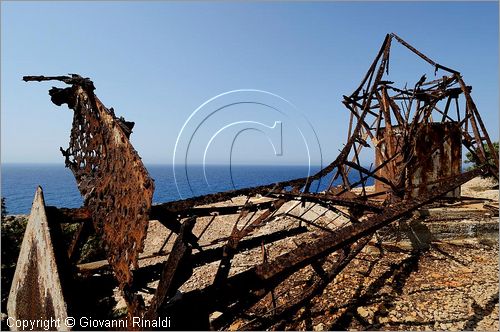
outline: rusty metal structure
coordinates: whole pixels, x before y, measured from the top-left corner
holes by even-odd
[[[83,276],[108,289],[117,286],[126,302],[128,319],[169,317],[175,329],[225,329],[236,319],[245,320],[240,329],[267,329],[292,314],[313,297],[318,296],[367,244],[378,230],[391,223],[408,217],[411,212],[450,193],[455,196],[459,186],[482,173],[498,177],[498,155],[486,153],[495,150],[471,96],[471,87],[466,85],[460,73],[433,61],[396,35],[388,34],[368,71],[355,91],[342,101],[350,113],[348,140],[335,160],[312,176],[273,184],[218,193],[155,205],[152,204],[153,182],[129,140],[133,124],[115,116],[113,109],[107,109],[95,95],[93,82],[77,75],[52,77],[26,76],[25,81],[59,80],[71,86],[66,88],[52,88],[49,93],[55,105],[67,104],[74,113],[69,149],[62,150],[66,164],[74,174],[85,205],[77,210],[42,206],[53,229],[62,223],[79,223],[78,228],[56,268],[63,277],[63,290],[68,309],[76,317],[81,310],[74,301],[79,278]],[[429,82],[424,75],[412,88],[398,87],[387,79],[391,46],[396,41],[445,75]],[[163,258],[159,263],[141,266],[138,262],[150,220],[156,220],[169,230],[157,255]],[[85,269],[76,262],[81,245],[93,233],[102,238],[111,272],[105,264]],[[461,171],[461,147],[469,151],[481,167],[470,171]],[[360,163],[361,150],[371,148],[375,156],[375,167],[367,168]],[[319,180],[329,183],[327,190],[318,193],[310,188]],[[203,275],[203,286],[188,287],[195,275]],[[10,310],[18,311],[23,307],[12,305]],[[222,313],[213,319],[209,319],[215,311]],[[246,266],[238,264],[245,255]],[[109,273],[96,276],[96,270]]]

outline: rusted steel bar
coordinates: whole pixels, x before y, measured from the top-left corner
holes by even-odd
[[[193,269],[191,258],[192,250],[187,241],[186,235],[192,232],[195,223],[195,218],[190,218],[183,223],[179,234],[174,244],[170,255],[164,266],[159,283],[152,301],[145,315],[145,319],[153,320],[157,318],[159,306],[162,306],[166,298],[171,297],[184,282],[191,276]]]
[[[272,196],[281,197],[289,199],[295,199],[303,201],[307,201],[319,203],[328,203],[332,205],[336,205],[348,207],[362,207],[367,210],[372,211],[381,211],[381,206],[377,204],[359,199],[349,199],[326,193],[309,193],[297,194],[286,192],[282,192],[280,193],[271,193]]]
[[[300,295],[290,300],[283,306],[277,309],[275,313],[271,316],[270,315],[260,316],[242,328],[245,330],[266,330],[273,323],[288,317],[293,314],[305,304],[312,300],[315,296],[320,295],[326,287],[359,253],[367,245],[371,238],[372,237],[368,236],[361,239],[344,250],[341,250],[339,256],[336,261],[322,277],[317,280]]]
[[[231,265],[231,261],[235,254],[241,239],[251,233],[256,228],[268,220],[286,201],[284,199],[275,200],[273,207],[265,211],[248,226],[240,230],[237,229],[237,223],[236,223],[231,235],[227,242],[223,248],[223,255],[213,283],[216,287],[220,287],[227,279]]]
[[[335,250],[344,239],[350,239],[354,241],[367,233],[383,226],[426,204],[427,203],[475,177],[484,173],[484,169],[480,168],[462,174],[458,176],[453,180],[435,187],[434,191],[427,194],[421,197],[418,197],[409,202],[389,208],[382,214],[360,224],[351,225],[339,230],[336,234],[324,237],[314,242],[310,243],[278,257],[270,264],[257,266],[255,270],[257,275],[261,278],[267,280],[275,278],[279,279],[283,274],[287,274],[287,267],[292,265],[296,267],[302,267],[307,264],[312,260]]]
[[[499,166],[499,157],[497,153],[494,153],[495,149],[490,139],[483,122],[477,109],[475,104],[470,95],[470,90],[468,90],[461,76],[457,75],[457,79],[466,98],[467,104],[469,105],[470,109],[473,114],[473,118],[470,119],[476,119],[479,124],[485,140],[489,148],[495,164],[498,169]],[[482,143],[482,138],[480,135],[479,139]],[[497,177],[498,180],[498,176]]]

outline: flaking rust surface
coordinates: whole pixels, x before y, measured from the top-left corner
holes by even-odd
[[[15,320],[27,320],[33,323],[37,320],[60,319],[60,326],[51,325],[50,330],[70,330],[63,322],[67,316],[67,309],[62,290],[48,223],[46,214],[42,189],[38,187],[36,192],[19,256],[7,304],[7,310],[10,317]],[[17,331],[19,328],[14,325],[10,328]],[[39,326],[34,330],[43,328]]]
[[[154,184],[140,158],[128,139],[134,123],[115,117],[113,109],[107,109],[94,94],[94,87],[91,81],[74,74],[72,77],[24,77],[25,81],[58,79],[73,86],[64,89],[52,88],[49,92],[55,105],[66,103],[74,112],[71,134],[68,150],[61,150],[66,159],[65,164],[74,174],[79,189],[84,199],[84,205],[90,210],[95,229],[103,238],[108,259],[121,286],[130,285],[132,281],[131,266],[137,267],[138,254],[142,251],[147,230],[154,189]]]

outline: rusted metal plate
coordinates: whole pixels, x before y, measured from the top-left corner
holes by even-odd
[[[401,178],[405,176],[404,172],[410,175],[407,182],[402,184],[406,186],[412,198],[426,193],[436,182],[461,174],[461,157],[462,147],[460,126],[454,122],[419,123],[415,138],[415,142],[412,146],[412,162],[407,168],[403,162],[403,135],[401,127],[392,127],[392,134],[388,135],[384,127],[379,130],[378,144],[375,148],[375,165],[381,165],[387,158],[389,149],[393,154],[399,153],[393,161],[383,167],[377,172],[379,176],[389,180],[396,186]],[[381,192],[391,189],[387,184],[375,178],[375,192]],[[460,188],[459,186],[445,196],[460,198]]]
[[[53,323],[49,330],[70,330],[64,323],[67,316],[67,309],[62,289],[47,218],[46,214],[42,188],[38,187],[36,191],[23,240],[7,304],[8,315],[14,320],[25,320],[29,321],[59,319],[59,324]],[[45,326],[37,326],[34,330],[42,330]],[[14,325],[11,329],[22,331]],[[29,325],[26,330],[33,329]]]
[[[375,165],[379,166],[391,156],[394,154],[399,153],[392,161],[381,167],[377,173],[378,176],[388,180],[395,185],[400,177],[403,169],[403,157],[401,153],[403,146],[403,129],[397,126],[392,127],[390,132],[385,129],[387,128],[380,128],[377,139],[377,144],[375,147]],[[380,180],[375,179],[375,191],[378,192],[386,191],[392,188]]]
[[[432,189],[433,185],[437,182],[460,175],[462,163],[461,154],[462,150],[461,129],[456,123],[448,122],[446,123],[434,123],[422,124],[417,132],[416,144],[413,149],[414,153],[414,158],[419,161],[411,171],[412,176],[410,177],[408,185],[412,197],[417,197],[426,193]],[[447,197],[460,197],[460,186],[446,194]]]
[[[140,158],[128,139],[132,131],[133,124],[115,116],[113,109],[107,109],[94,94],[94,85],[90,80],[76,75],[71,76],[53,77],[36,76],[24,77],[25,81],[59,80],[73,86],[64,89],[52,88],[49,92],[54,103],[59,106],[66,103],[74,112],[70,141],[68,149],[62,150],[66,165],[74,174],[79,189],[84,199],[84,204],[91,213],[95,228],[102,236],[105,242],[107,257],[115,272],[121,286],[130,285],[132,281],[131,266],[137,266],[138,255],[143,249],[143,244],[147,229],[154,188],[154,184]]]

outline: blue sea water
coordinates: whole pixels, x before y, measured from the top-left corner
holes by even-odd
[[[191,166],[186,169],[180,167],[176,168],[175,177],[172,165],[146,165],[151,176],[155,181],[155,191],[152,203],[160,203],[217,192],[261,185],[303,177],[313,174],[319,170],[320,166],[311,166],[310,170],[307,166],[273,166],[233,165],[231,169],[226,165],[207,165],[204,172],[202,165]],[[1,194],[6,200],[6,206],[8,214],[25,214],[29,213],[36,188],[39,184],[43,188],[46,204],[51,206],[74,208],[82,205],[82,199],[77,188],[75,180],[70,170],[59,164],[2,164],[1,189]],[[324,181],[320,183],[313,183],[313,190],[324,190],[328,184]],[[355,180],[356,173],[351,180]]]

